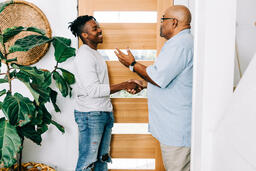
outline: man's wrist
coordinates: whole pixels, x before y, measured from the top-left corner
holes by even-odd
[[[129,68],[133,73],[134,71],[134,66],[136,63],[135,59],[129,66]]]

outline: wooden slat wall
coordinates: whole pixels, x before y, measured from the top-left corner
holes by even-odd
[[[78,1],[79,15],[93,15],[93,12],[96,11],[156,11],[157,9],[157,0],[128,0],[130,1],[124,0],[80,0]]]
[[[103,23],[99,25],[101,26],[103,31],[104,43],[99,45],[99,49],[111,49],[118,48],[125,49],[128,47],[132,49],[156,49],[156,33],[155,35],[156,29],[156,23],[128,23],[130,24],[125,23],[111,24]]]
[[[162,16],[165,9],[169,6],[173,5],[173,0],[95,0],[78,0],[79,15],[93,15],[94,11],[158,11],[158,22],[146,24],[138,23],[135,24],[131,23],[121,23],[117,24],[113,23],[99,23],[103,30],[104,39],[104,43],[98,47],[100,49],[113,49],[118,48],[125,49],[128,47],[132,49],[155,49],[159,52],[164,42],[164,39],[160,37],[160,19]],[[153,138],[150,134],[114,134],[112,138],[111,149],[111,154],[113,158],[155,158],[155,170],[146,170],[140,169],[135,171],[163,171],[165,170],[162,162],[160,146],[158,141]],[[148,118],[147,99],[140,98],[136,99],[124,98],[111,99],[114,107],[115,123],[148,123]],[[109,61],[107,62],[111,84],[115,84],[132,79],[130,78],[140,79],[136,74],[131,72],[117,61]],[[134,169],[112,169],[109,171],[134,171]],[[154,61],[144,61],[143,64],[147,66],[152,64]]]
[[[156,151],[155,146],[156,141],[153,138],[150,134],[115,134],[112,136],[111,151],[111,156],[114,158],[155,158]]]
[[[116,84],[132,79],[141,79],[137,74],[132,72],[126,67],[119,63],[121,62],[118,61],[107,61],[108,70],[109,74],[110,84]],[[154,62],[152,61],[141,61],[139,62],[147,66],[151,65]]]
[[[93,0],[93,3],[91,4],[94,11],[156,11],[157,9],[157,0],[118,0]]]
[[[118,123],[148,123],[148,112],[147,99],[143,98],[114,98],[113,97],[112,102],[114,108],[114,112],[115,122]]]

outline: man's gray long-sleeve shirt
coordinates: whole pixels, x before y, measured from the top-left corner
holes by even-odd
[[[103,58],[98,51],[91,48],[87,45],[83,44],[79,49],[75,58],[74,63],[75,75],[76,79],[75,90],[75,98],[76,104],[75,109],[79,111],[85,112],[96,111],[112,111],[113,108],[111,103],[110,96],[110,89],[108,73],[107,67],[106,63]]]

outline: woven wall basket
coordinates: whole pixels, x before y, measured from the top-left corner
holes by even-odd
[[[31,3],[30,3],[23,1],[15,0],[13,4],[8,5],[0,14],[0,27],[1,31],[9,27],[17,26],[30,27],[36,27],[45,31],[46,32],[46,36],[51,38],[51,29],[48,21],[46,17],[40,9]],[[18,64],[25,65],[30,65],[35,63],[43,57],[48,50],[49,46],[49,43],[34,48],[30,50],[27,52],[16,52],[12,54],[8,55],[8,59],[15,58],[17,57]],[[16,40],[32,34],[37,34],[33,32],[21,32],[6,43],[7,51],[9,47],[13,45]],[[0,44],[0,49],[3,50],[3,48]]]

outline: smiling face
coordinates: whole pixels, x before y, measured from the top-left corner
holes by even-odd
[[[81,35],[82,38],[84,42],[90,46],[96,47],[97,49],[97,44],[102,43],[103,43],[103,39],[102,30],[99,25],[95,20],[91,20],[87,22],[86,23],[83,30],[84,30],[82,34]]]
[[[87,22],[85,26],[86,31],[88,35],[87,39],[95,43],[102,43],[103,41],[102,30],[97,22],[93,20],[91,20]]]

